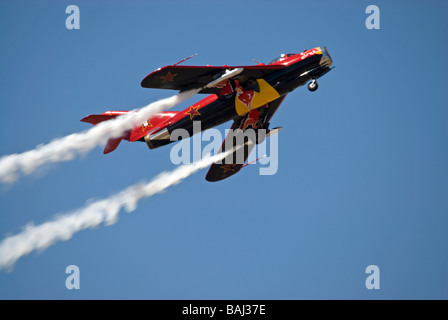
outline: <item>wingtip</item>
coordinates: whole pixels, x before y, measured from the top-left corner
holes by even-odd
[[[88,118],[91,116],[87,116],[83,118],[79,121],[89,123]]]

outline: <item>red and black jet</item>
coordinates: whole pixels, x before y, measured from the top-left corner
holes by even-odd
[[[169,89],[183,91],[194,89],[200,89],[199,93],[211,94],[205,98],[182,111],[166,111],[153,115],[143,124],[136,126],[122,137],[109,139],[103,153],[108,153],[116,149],[122,139],[132,141],[144,141],[151,150],[171,143],[170,135],[176,129],[184,129],[193,135],[193,121],[200,121],[202,131],[233,120],[232,129],[241,129],[240,133],[252,128],[256,132],[261,129],[269,132],[266,136],[278,132],[281,128],[269,130],[269,122],[272,117],[289,92],[307,83],[309,91],[314,91],[318,89],[317,79],[331,70],[332,60],[326,47],[317,47],[300,53],[283,54],[267,64],[261,63],[249,66],[190,66],[178,65],[189,58],[183,60],[173,65],[166,66],[151,73],[142,80],[141,86],[146,88]],[[244,165],[255,143],[245,144],[244,163],[234,163],[228,164],[213,163],[205,179],[211,181],[218,181],[226,178],[238,172]],[[81,120],[95,125],[100,122],[112,119],[128,111],[109,111],[99,115],[90,115]],[[224,151],[225,142],[220,150]]]

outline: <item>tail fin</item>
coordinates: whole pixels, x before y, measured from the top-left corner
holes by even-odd
[[[111,152],[115,150],[118,146],[122,139],[127,140],[131,142],[135,141],[140,140],[145,136],[151,132],[155,132],[161,130],[165,126],[170,124],[174,117],[180,113],[180,111],[164,111],[151,115],[147,122],[142,125],[137,125],[131,130],[126,131],[121,137],[115,138],[110,138],[107,142],[103,153],[106,154]],[[98,115],[90,115],[80,120],[89,123],[96,125],[101,122],[113,119],[121,115],[128,113],[130,111],[108,111]]]

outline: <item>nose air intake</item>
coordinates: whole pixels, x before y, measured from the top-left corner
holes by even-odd
[[[332,65],[332,60],[330,55],[326,47],[322,47],[322,59],[321,57],[320,65],[325,65],[329,67]]]

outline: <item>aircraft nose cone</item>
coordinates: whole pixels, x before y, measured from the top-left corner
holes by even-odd
[[[332,64],[332,60],[330,55],[326,47],[322,47],[321,52],[322,50],[322,55],[321,64],[327,64],[329,66],[333,65]]]

